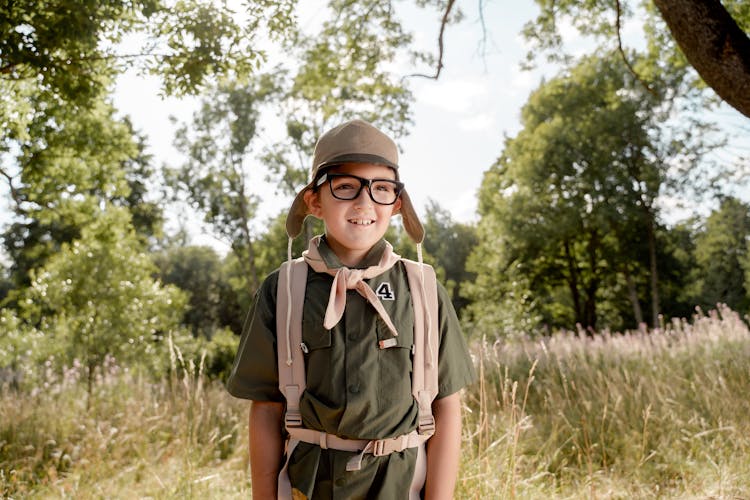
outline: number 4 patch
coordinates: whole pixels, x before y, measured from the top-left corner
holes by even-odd
[[[395,295],[391,287],[390,283],[384,282],[377,286],[376,292],[377,296],[382,300],[395,300]]]

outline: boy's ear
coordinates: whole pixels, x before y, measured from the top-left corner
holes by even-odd
[[[303,193],[303,198],[308,208],[309,213],[317,218],[322,219],[322,212],[320,200],[319,192],[315,192],[311,189],[309,189]]]
[[[392,215],[396,215],[400,213],[400,210],[402,205],[402,201],[400,195],[399,197],[393,205]]]

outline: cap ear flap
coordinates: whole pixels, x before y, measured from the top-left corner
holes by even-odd
[[[402,223],[407,233],[415,243],[420,243],[424,240],[425,232],[407,192],[403,190],[400,197],[401,206],[398,212],[402,217]]]

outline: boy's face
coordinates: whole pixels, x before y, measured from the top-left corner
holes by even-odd
[[[349,200],[338,199],[332,195],[330,184],[327,180],[314,191],[310,190],[305,193],[305,200],[311,214],[325,221],[327,242],[345,266],[355,266],[384,235],[389,225],[391,216],[400,209],[401,203],[400,197],[393,205],[383,205],[373,201],[367,187],[363,187],[356,198]],[[396,179],[395,172],[388,166],[372,164],[351,163],[329,168],[327,173],[346,174],[366,179]],[[360,187],[356,184],[354,190]]]

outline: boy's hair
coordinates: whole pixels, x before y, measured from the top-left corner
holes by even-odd
[[[392,139],[372,125],[362,120],[356,119],[344,123],[321,135],[316,145],[311,170],[310,183],[298,192],[290,208],[286,221],[286,228],[289,238],[294,238],[301,233],[303,221],[309,212],[303,196],[306,191],[314,188],[315,181],[325,170],[333,166],[348,163],[367,163],[388,166],[394,170],[398,180],[398,148]],[[400,212],[405,230],[412,240],[418,244],[423,241],[425,232],[406,190],[402,190]]]

